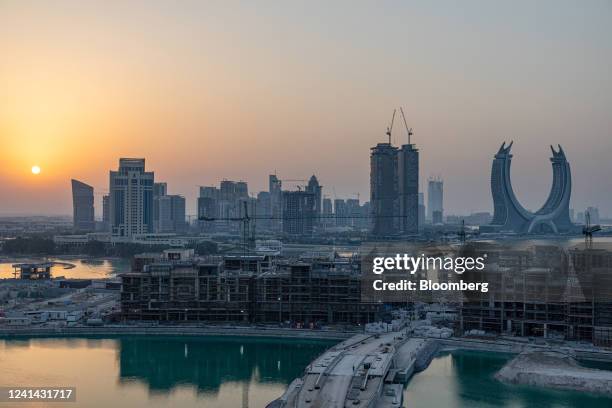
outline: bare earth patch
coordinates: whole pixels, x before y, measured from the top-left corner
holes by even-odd
[[[520,354],[509,362],[495,375],[496,379],[507,383],[528,385],[606,394],[612,395],[612,371],[594,369],[583,367],[572,357],[562,353],[549,351],[544,352],[538,351],[528,351]]]

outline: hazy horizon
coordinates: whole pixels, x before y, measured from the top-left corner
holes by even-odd
[[[248,181],[250,193],[267,189],[268,175],[275,173],[282,179],[306,179],[315,173],[329,198],[354,198],[358,192],[362,202],[369,200],[369,148],[386,140],[384,133],[394,108],[403,107],[421,153],[421,191],[426,191],[426,178],[439,174],[444,180],[446,215],[493,210],[489,184],[491,161],[503,141],[514,140],[512,179],[515,192],[526,208],[537,209],[544,203],[552,180],[549,145],[562,144],[572,169],[572,207],[579,211],[590,205],[599,207],[602,216],[612,216],[612,79],[612,1],[599,1],[439,2],[243,2],[56,2],[4,1],[0,3],[0,88],[0,214],[72,214],[70,178],[81,180],[96,188],[96,217],[101,215],[101,193],[108,191],[108,172],[117,168],[120,157],[144,157],[156,180],[167,182],[169,193],[187,197],[187,214],[194,214],[199,185],[217,185],[223,179]],[[402,121],[396,117],[393,140],[398,146],[407,139]],[[33,165],[42,167],[39,176],[30,172]]]

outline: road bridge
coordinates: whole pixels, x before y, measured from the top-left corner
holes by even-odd
[[[303,377],[295,380],[290,384],[283,396],[269,404],[267,408],[378,408],[401,407],[403,402],[403,385],[410,377],[415,370],[420,353],[433,353],[431,345],[432,341],[424,339],[408,338],[405,332],[391,332],[378,335],[359,334],[331,348],[314,360],[306,369]]]

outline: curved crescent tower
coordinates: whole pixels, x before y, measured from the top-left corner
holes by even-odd
[[[571,231],[573,227],[569,215],[569,204],[571,193],[571,177],[570,166],[566,159],[563,149],[559,146],[557,151],[551,146],[552,155],[551,160],[553,172],[553,180],[551,190],[547,199],[542,208],[534,213],[527,210],[519,203],[513,191],[510,176],[510,169],[512,156],[510,152],[513,142],[506,146],[505,141],[494,157],[491,174],[491,188],[494,205],[494,214],[492,222],[488,230],[513,232],[518,233],[562,233]]]

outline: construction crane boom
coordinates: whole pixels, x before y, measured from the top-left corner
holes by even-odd
[[[392,119],[389,126],[387,128],[386,135],[388,136],[389,144],[390,146],[391,144],[391,140],[392,130],[394,122],[394,118],[396,113],[396,109],[394,109],[392,117]]]
[[[411,144],[411,137],[413,134],[412,128],[408,128],[407,122],[402,107],[400,107],[400,110],[403,120],[407,133],[408,137],[408,144]]]
[[[585,218],[585,225],[583,228],[583,233],[585,236],[585,243],[586,247],[590,247],[592,245],[593,237],[593,233],[600,231],[601,231],[601,226],[599,225],[592,225],[591,222],[590,217],[590,213],[586,211]]]
[[[251,228],[251,221],[254,221],[256,219],[262,219],[265,217],[250,217],[248,209],[248,201],[243,201],[244,216],[240,217],[215,217],[199,216],[197,220],[204,221],[229,221],[242,222],[243,247],[246,255],[247,250],[253,248],[255,243],[254,228]]]

